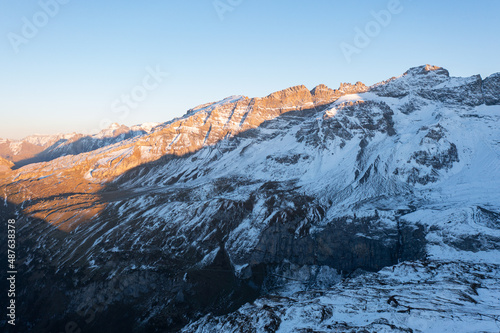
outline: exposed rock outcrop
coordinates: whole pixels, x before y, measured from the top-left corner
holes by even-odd
[[[6,172],[11,170],[11,168],[15,165],[12,162],[1,157],[0,158],[0,173],[2,172]]]
[[[483,83],[483,91],[486,105],[500,105],[500,73],[495,73],[484,79]]]

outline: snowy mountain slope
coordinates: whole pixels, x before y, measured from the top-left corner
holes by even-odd
[[[5,192],[9,193],[13,203],[20,204],[29,200],[30,207],[24,208],[26,213],[45,220],[66,229],[70,229],[85,220],[67,210],[67,203],[63,202],[43,206],[40,201],[46,197],[67,196],[75,193],[92,193],[103,188],[106,183],[136,167],[157,161],[167,155],[181,156],[195,152],[206,146],[212,146],[227,137],[231,137],[258,127],[264,122],[275,118],[287,112],[321,107],[337,99],[348,91],[365,91],[367,87],[359,83],[355,85],[343,84],[340,90],[334,90],[324,87],[310,91],[303,86],[292,87],[269,95],[263,98],[231,98],[211,106],[199,106],[196,112],[188,112],[185,116],[155,127],[150,134],[119,141],[100,148],[76,155],[64,156],[48,162],[29,164],[5,179],[3,183],[9,188]],[[84,217],[92,216],[97,213],[93,203],[88,201],[88,196],[72,195],[72,202],[81,206]],[[91,207],[84,213],[83,207]]]
[[[405,215],[404,219],[416,223],[423,223],[430,228],[449,219],[457,222],[457,237],[483,232],[495,243],[500,235],[495,230],[483,229],[471,222],[472,211],[482,208],[496,210],[500,203],[500,187],[497,181],[499,172],[499,146],[492,140],[500,134],[494,126],[499,116],[497,107],[485,107],[460,109],[429,104],[410,119],[399,110],[407,103],[406,98],[400,101],[367,93],[355,97],[360,103],[346,104],[339,100],[333,107],[299,120],[288,115],[262,127],[249,138],[238,138],[219,144],[220,151],[207,149],[193,155],[189,164],[176,160],[164,164],[139,178],[127,182],[122,186],[155,188],[162,179],[169,190],[189,188],[190,195],[204,201],[214,193],[214,181],[225,181],[229,185],[235,180],[234,190],[221,197],[245,201],[250,199],[250,194],[269,182],[290,184],[298,188],[324,210],[324,217],[316,218],[316,228],[342,216],[371,216],[378,212],[389,225],[396,223],[390,219],[395,210],[419,210]],[[254,253],[257,235],[264,231],[270,222],[265,214],[248,218],[248,224],[242,223],[229,238],[225,248]],[[155,203],[151,216],[162,216],[160,207]],[[436,221],[427,221],[425,213],[436,215]],[[281,196],[282,209],[286,211],[286,204]],[[474,138],[469,137],[469,132],[478,133]],[[123,218],[127,219],[129,212],[124,210]],[[465,215],[458,220],[456,215]],[[242,189],[241,183],[248,184]]]
[[[221,317],[208,315],[185,328],[182,332],[277,332],[281,333],[304,332],[481,332],[497,332],[500,328],[500,307],[498,301],[500,294],[498,283],[499,266],[490,264],[480,265],[470,263],[440,262],[426,262],[404,263],[377,272],[346,279],[329,289],[312,289],[305,291],[298,291],[290,295],[265,296],[251,304],[247,304],[235,312]]]
[[[359,330],[378,331],[436,330],[440,322],[460,331],[495,331],[498,272],[500,261],[499,106],[491,96],[498,96],[493,79],[453,78],[444,69],[424,65],[368,89],[363,84],[346,85],[335,91],[320,85],[311,92],[301,85],[258,99],[236,97],[191,109],[184,117],[156,127],[150,134],[124,140],[81,155],[64,157],[45,163],[28,165],[2,177],[1,188],[5,196],[4,209],[18,212],[22,226],[19,236],[25,243],[26,305],[39,301],[46,289],[58,290],[64,300],[64,308],[25,315],[33,326],[57,328],[74,315],[93,308],[102,293],[106,296],[99,304],[101,316],[86,324],[90,331],[105,331],[110,323],[126,322],[137,331],[158,330],[174,331],[199,318],[184,331],[290,331],[292,325],[299,331]],[[36,273],[49,267],[47,280],[38,279]],[[426,327],[419,317],[437,322]],[[322,296],[306,289],[321,287]],[[290,293],[296,281],[301,293]],[[464,323],[456,324],[458,314]]]

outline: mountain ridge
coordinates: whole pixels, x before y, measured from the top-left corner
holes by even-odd
[[[249,98],[241,96],[235,96],[189,110],[183,117],[150,128],[151,132],[145,135],[131,135],[124,138],[119,136],[108,145],[106,140],[97,150],[88,149],[88,152],[56,158],[52,161],[26,165],[13,174],[12,178],[28,179],[32,177],[44,180],[32,182],[37,191],[31,193],[50,193],[55,196],[73,192],[73,185],[68,188],[67,184],[75,183],[86,194],[85,188],[98,189],[125,172],[144,164],[154,162],[167,155],[180,156],[193,153],[207,146],[215,145],[221,140],[243,133],[258,127],[263,123],[291,111],[299,111],[307,109],[315,110],[350,96],[356,97],[356,93],[374,93],[380,96],[401,98],[413,94],[431,100],[444,100],[449,103],[461,103],[465,97],[472,106],[484,101],[482,89],[478,89],[476,77],[464,78],[450,78],[448,72],[440,67],[428,65],[410,68],[399,78],[368,87],[359,82],[354,85],[342,83],[338,90],[333,90],[323,85],[319,85],[310,91],[303,85],[288,88],[268,95],[262,98]],[[55,184],[48,182],[43,178],[53,174],[56,169],[66,182],[60,182],[54,177]],[[18,194],[11,197],[18,203],[24,201],[25,195],[17,188]],[[58,149],[53,157],[58,157],[58,153],[67,153],[64,149]],[[451,88],[440,86],[446,82],[450,82]],[[107,133],[113,135],[120,128]],[[33,211],[41,211],[33,206]]]
[[[27,304],[46,304],[41,296],[45,290],[59,290],[65,307],[36,317],[27,311],[22,315],[34,327],[50,327],[56,329],[80,310],[93,308],[93,300],[104,294],[101,319],[97,318],[85,328],[98,331],[125,320],[138,332],[152,330],[196,332],[223,330],[292,331],[291,316],[283,308],[300,314],[296,331],[334,329],[380,331],[387,326],[405,331],[421,329],[420,315],[445,325],[455,316],[487,330],[495,326],[495,317],[478,317],[475,313],[491,315],[500,309],[491,300],[500,295],[495,274],[500,268],[500,183],[499,104],[493,104],[498,93],[495,74],[478,88],[478,78],[453,78],[437,67],[421,66],[368,90],[363,84],[340,86],[345,90],[364,91],[336,97],[341,93],[320,85],[310,91],[301,85],[261,98],[231,97],[220,103],[208,103],[192,109],[185,116],[157,126],[150,134],[133,137],[89,152],[25,166],[0,176],[0,191],[5,197],[2,209],[19,217],[19,239],[24,243],[26,255],[20,259],[28,281],[23,281]],[[33,274],[50,266],[47,280],[36,279]],[[331,307],[331,300],[339,296],[354,300]],[[439,299],[434,299],[434,277],[439,284]]]

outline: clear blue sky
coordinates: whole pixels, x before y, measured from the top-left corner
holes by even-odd
[[[106,119],[129,125],[152,121],[163,122],[182,115],[191,107],[231,95],[262,96],[293,85],[303,84],[311,89],[320,82],[336,89],[340,82],[360,81],[371,84],[402,73],[410,67],[428,63],[446,67],[455,77],[480,74],[484,77],[500,70],[500,2],[492,0],[476,1],[419,1],[401,0],[402,12],[392,15],[391,22],[372,38],[369,45],[347,62],[340,48],[342,42],[353,44],[356,27],[363,29],[373,18],[370,12],[387,9],[389,0],[318,1],[270,0],[220,0],[220,2],[237,4],[220,19],[213,0],[172,0],[128,1],[102,0],[70,1],[60,7],[55,17],[43,16],[40,1],[0,0],[0,138],[19,138],[33,133],[86,132],[98,129],[102,120]],[[126,115],[113,112],[112,104],[124,94],[128,94],[148,76],[147,66],[158,67],[170,74]],[[18,46],[19,52],[14,52],[11,33],[23,36],[24,17],[32,23],[36,20],[40,26],[37,33]]]

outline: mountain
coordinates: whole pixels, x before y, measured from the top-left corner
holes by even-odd
[[[38,163],[32,163],[0,174],[0,189],[5,197],[1,215],[17,216],[20,251],[19,314],[31,332],[62,331],[69,321],[85,332],[174,332],[329,332],[335,330],[350,332],[419,331],[497,331],[499,322],[500,220],[500,99],[499,73],[488,77],[451,77],[444,68],[427,65],[410,69],[402,75],[368,87],[363,84],[343,84],[336,91],[321,84],[310,91],[304,86],[293,87],[259,98],[236,96],[190,109],[183,117],[156,126],[149,131],[88,150]]]
[[[146,123],[129,127],[115,123],[93,135],[86,135],[75,133],[67,134],[45,135],[32,135],[20,140],[0,139],[0,157],[8,160],[14,163],[18,167],[33,163],[47,161],[66,155],[77,155],[81,153],[91,151],[136,136],[149,133],[158,123]]]

